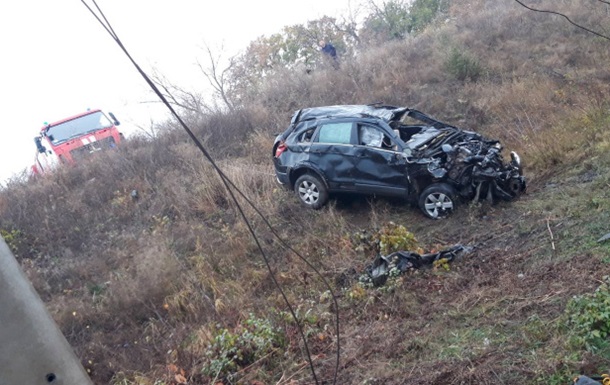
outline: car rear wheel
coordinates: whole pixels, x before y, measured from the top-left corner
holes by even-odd
[[[304,174],[298,178],[294,186],[294,190],[302,204],[312,209],[318,209],[324,206],[328,199],[328,192],[325,185],[323,183],[319,178],[311,174]]]
[[[452,213],[455,207],[456,201],[454,190],[448,185],[439,183],[437,184],[433,184],[427,187],[421,194],[419,200],[419,207],[426,216],[432,219],[438,219],[447,217]]]

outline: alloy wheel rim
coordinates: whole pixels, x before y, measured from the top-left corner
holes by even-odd
[[[450,212],[453,208],[453,202],[449,196],[443,193],[432,193],[434,194],[429,194],[426,198],[424,205],[426,212],[433,218],[437,218],[441,212]]]
[[[302,201],[307,204],[310,205],[314,204],[318,201],[319,197],[319,191],[317,187],[314,183],[307,181],[303,181],[300,185],[298,191],[299,191],[299,195]]]

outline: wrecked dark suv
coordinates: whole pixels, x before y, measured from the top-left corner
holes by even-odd
[[[273,159],[278,182],[294,191],[304,205],[313,209],[319,209],[327,202],[330,192],[350,192],[403,197],[418,205],[424,214],[430,218],[441,218],[451,214],[459,200],[512,200],[525,191],[526,185],[519,156],[513,151],[509,163],[502,159],[500,141],[488,139],[474,132],[466,131],[434,119],[414,109],[377,105],[347,105],[301,109],[294,114],[287,130],[276,138],[273,148]]]

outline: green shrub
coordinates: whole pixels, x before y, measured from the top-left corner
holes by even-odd
[[[593,293],[576,296],[570,300],[566,308],[567,322],[573,334],[574,341],[580,345],[584,345],[589,350],[595,351],[607,345],[606,340],[610,333],[610,277],[606,276],[602,284]]]
[[[232,378],[240,370],[252,364],[263,357],[269,355],[276,349],[285,346],[284,336],[280,329],[273,326],[269,320],[256,318],[252,314],[242,325],[238,326],[233,332],[225,328],[218,330],[206,351],[207,364],[203,369],[204,374],[213,378]]]
[[[475,81],[483,74],[483,68],[477,59],[466,52],[457,48],[453,48],[445,63],[445,68],[452,76],[461,81],[470,80]]]
[[[427,25],[431,24],[434,19],[439,12],[446,11],[447,5],[441,5],[439,0],[414,0],[409,11],[410,32],[421,32]]]
[[[8,230],[0,229],[0,236],[1,236],[12,251],[14,254],[18,248],[21,241],[22,233],[18,230]]]

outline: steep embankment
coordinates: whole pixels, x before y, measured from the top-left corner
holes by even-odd
[[[610,272],[610,244],[595,241],[609,231],[610,194],[608,42],[580,31],[552,16],[532,13],[514,3],[479,0],[452,4],[448,19],[412,38],[363,49],[354,57],[343,59],[340,69],[307,73],[283,71],[271,75],[255,99],[245,101],[238,113],[191,116],[195,129],[222,158],[220,165],[266,216],[287,242],[321,270],[338,295],[342,345],[339,384],[451,384],[522,383],[561,384],[581,370],[591,373],[608,368],[607,304],[594,311],[569,303],[573,296],[593,292]],[[79,166],[63,169],[51,177],[24,182],[14,181],[0,193],[0,230],[96,383],[125,384],[177,383],[184,377],[191,383],[206,384],[215,380],[287,384],[312,382],[303,357],[303,344],[253,242],[219,180],[182,133],[170,129],[154,140],[134,139],[119,151],[101,155]],[[400,201],[346,197],[315,213],[299,207],[295,198],[275,185],[269,156],[273,132],[282,131],[292,111],[302,106],[344,103],[366,103],[378,100],[415,107],[446,121],[497,137],[522,155],[530,182],[528,193],[515,203],[463,205],[453,217],[439,222],[425,220],[419,212]],[[334,371],[334,311],[326,287],[308,266],[278,242],[251,209],[246,209],[269,257],[272,268],[302,323],[319,379],[329,381]],[[476,246],[476,250],[448,266],[414,272],[392,280],[381,289],[362,286],[356,281],[375,253],[374,237],[392,221],[413,233],[424,250],[460,243]],[[587,25],[607,25],[608,17],[593,2],[556,5],[574,19]],[[583,297],[586,304],[604,303],[598,297]]]

